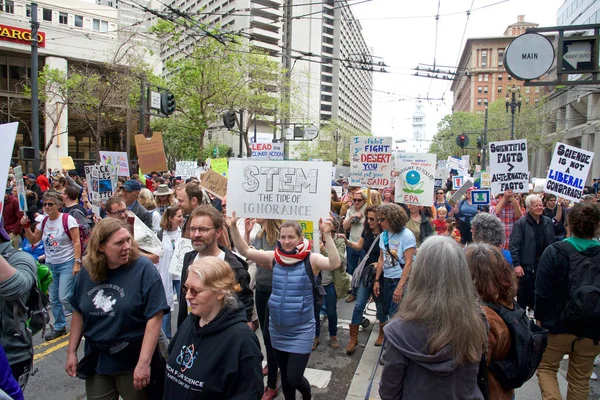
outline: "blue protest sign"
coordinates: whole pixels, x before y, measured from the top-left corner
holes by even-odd
[[[474,190],[472,191],[471,192],[471,203],[474,205],[489,205],[490,203],[490,190]]]

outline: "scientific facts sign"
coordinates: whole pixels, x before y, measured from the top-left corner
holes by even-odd
[[[554,194],[560,197],[566,198],[575,202],[579,202],[581,197],[593,159],[594,153],[587,151],[565,144],[559,142],[556,145],[548,173],[544,188],[544,192]]]
[[[317,221],[321,218],[328,218],[330,206],[332,165],[327,162],[268,161],[248,159],[230,159],[228,179],[228,193],[236,193],[235,197],[229,195],[227,211],[228,215],[234,211],[238,217],[249,217],[275,219],[284,219]]]
[[[391,175],[392,137],[352,137],[351,148],[351,164],[349,176],[350,180],[349,185],[353,186],[377,188],[383,188],[391,186]]]
[[[491,189],[494,194],[501,194],[508,190],[511,190],[518,193],[524,193],[528,192],[529,174],[527,148],[527,144],[526,140],[509,140],[511,141],[491,142],[489,146],[491,178]]]

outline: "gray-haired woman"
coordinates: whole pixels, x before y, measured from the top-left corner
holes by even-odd
[[[384,366],[381,378],[379,392],[382,399],[469,399],[478,400],[484,399],[477,385],[477,376],[480,360],[487,341],[486,327],[463,249],[449,237],[432,236],[423,243],[413,264],[406,294],[394,319],[386,325],[383,359]]]
[[[480,213],[475,216],[471,222],[471,230],[473,241],[483,243],[489,244],[498,248],[508,263],[512,268],[512,259],[510,251],[502,248],[506,238],[504,226],[498,217],[487,213]]]

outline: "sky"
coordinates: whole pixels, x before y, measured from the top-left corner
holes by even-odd
[[[427,115],[427,136],[430,140],[435,133],[438,121],[451,112],[452,101],[451,82],[413,76],[415,67],[421,64],[432,64],[435,57],[437,66],[456,66],[467,38],[502,36],[507,26],[517,21],[517,15],[524,15],[527,22],[538,23],[540,27],[556,26],[557,12],[565,0],[419,0],[410,2],[405,0],[350,0],[355,17],[360,20],[364,37],[373,54],[383,59],[389,73],[374,73],[372,132],[377,136],[391,136],[397,139],[410,139],[412,135],[411,118],[417,101],[415,97],[444,100],[423,100],[424,109]],[[437,47],[436,42],[436,16],[439,2],[439,16],[437,27]],[[467,22],[467,12],[472,9]]]

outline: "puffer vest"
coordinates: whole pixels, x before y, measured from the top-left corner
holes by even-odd
[[[272,292],[268,302],[270,313],[271,323],[282,326],[293,326],[302,324],[307,322],[314,318],[314,306],[312,282],[306,272],[304,262],[299,262],[293,266],[288,267],[275,263],[273,269],[273,277]]]

